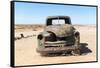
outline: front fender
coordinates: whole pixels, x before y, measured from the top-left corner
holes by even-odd
[[[79,48],[80,46],[80,33],[77,31],[76,30],[74,34],[75,38],[75,46]]]

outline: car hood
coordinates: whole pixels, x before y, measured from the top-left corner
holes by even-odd
[[[72,25],[68,24],[63,24],[65,25],[51,25],[46,27],[45,30],[46,31],[50,31],[56,34],[56,36],[61,37],[72,36],[70,35],[74,34],[75,29]]]

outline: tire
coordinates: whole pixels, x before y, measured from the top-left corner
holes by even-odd
[[[48,54],[46,53],[41,53],[41,56],[48,56]]]
[[[71,53],[72,55],[77,56],[82,55],[80,53],[80,49],[76,49],[78,50],[73,50]]]

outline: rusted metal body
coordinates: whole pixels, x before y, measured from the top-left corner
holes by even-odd
[[[38,42],[38,46],[36,50],[37,50],[37,52],[44,56],[48,54],[54,53],[58,53],[65,54],[65,55],[69,52],[73,55],[80,55],[80,45],[79,47],[80,39],[80,35],[78,31],[76,31],[76,29],[72,26],[71,22],[70,17],[66,16],[49,16],[46,21],[46,26],[43,32],[40,33],[37,38]],[[54,25],[52,24],[52,20],[64,20],[65,22],[65,24],[58,24]]]

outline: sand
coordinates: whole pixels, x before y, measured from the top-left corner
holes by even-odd
[[[30,65],[35,65],[50,64],[65,63],[81,62],[96,61],[96,26],[84,25],[86,26],[76,25],[75,27],[80,33],[80,43],[82,55],[78,56],[62,56],[48,57],[44,57],[40,55],[40,54],[36,52],[36,49],[38,45],[37,44],[37,35],[44,30],[42,28],[37,30],[29,29],[25,28],[27,29],[23,28],[25,29],[16,29],[15,33],[15,37],[21,36],[18,34],[23,33],[25,37],[26,36],[32,36],[30,37],[24,38],[19,40],[15,40],[15,66],[19,66]]]

